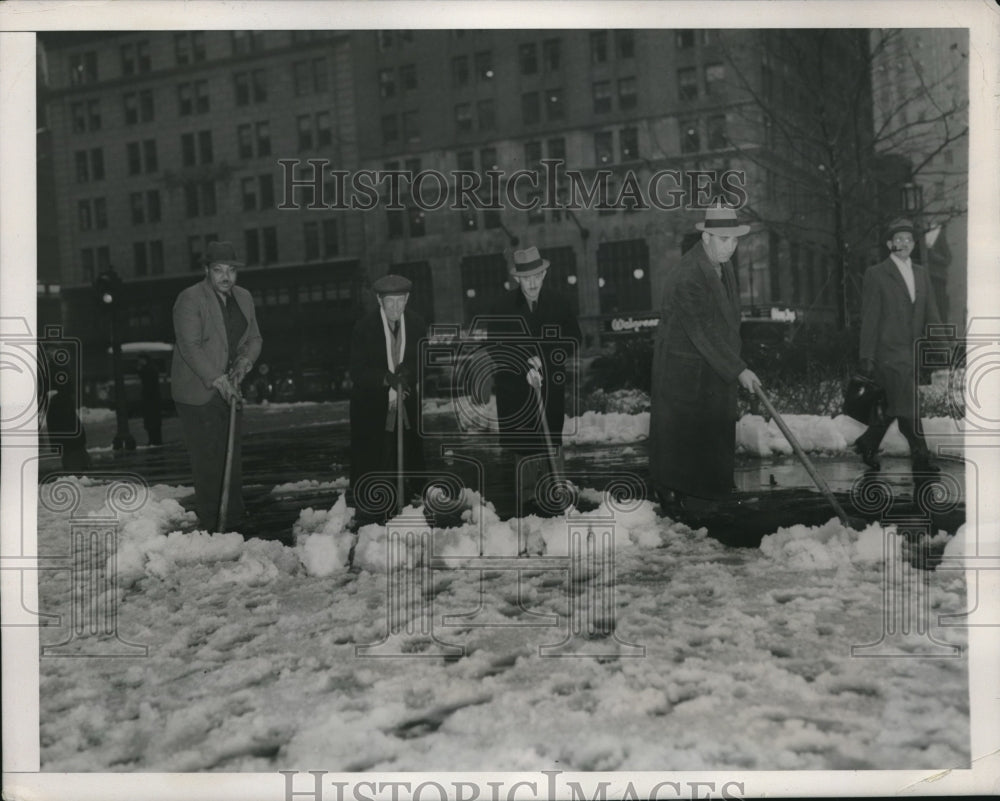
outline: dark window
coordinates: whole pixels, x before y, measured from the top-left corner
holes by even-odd
[[[728,146],[726,127],[726,118],[725,114],[709,116],[707,121],[708,127],[708,149],[722,149]]]
[[[688,119],[679,122],[681,149],[681,153],[691,153],[700,151],[700,141],[699,124],[697,119]]]
[[[395,83],[394,70],[390,68],[384,68],[379,70],[378,74],[378,78],[380,97],[386,99],[395,96],[396,92],[396,87]]]
[[[518,50],[520,70],[522,75],[527,75],[536,74],[538,71],[537,47],[535,43],[525,43],[520,45]]]
[[[89,161],[87,151],[78,151],[74,154],[76,177],[77,183],[85,183],[89,181]]]
[[[543,64],[546,72],[554,72],[560,70],[561,66],[561,40],[557,38],[544,40],[542,46]]]
[[[425,225],[425,214],[423,210],[416,207],[410,207],[408,210],[409,232],[409,237],[420,237],[424,236],[426,232]]]
[[[675,44],[678,49],[689,49],[695,47],[695,31],[691,29],[686,29],[684,30],[677,30],[675,33]]]
[[[129,175],[136,175],[142,173],[142,162],[140,144],[136,142],[127,144],[127,162]]]
[[[721,64],[710,64],[705,67],[705,91],[708,96],[720,96],[725,80],[725,65]]]
[[[563,93],[561,88],[546,90],[545,97],[547,119],[550,121],[556,121],[564,119],[565,115],[565,109],[563,101]]]
[[[452,84],[456,87],[467,85],[469,80],[469,65],[467,56],[457,56],[452,58]]]
[[[303,234],[305,257],[306,261],[316,260],[320,257],[319,238],[319,226],[318,222],[307,222],[303,224]]]
[[[137,98],[135,93],[128,93],[123,96],[124,117],[126,125],[135,125],[138,121],[138,105]]]
[[[257,148],[257,156],[266,156],[271,154],[271,143],[269,131],[269,122],[263,121],[255,124]]]
[[[159,190],[150,190],[146,192],[147,210],[147,217],[150,223],[160,222],[161,217],[161,207]]]
[[[192,166],[196,164],[196,154],[195,137],[193,133],[187,133],[182,135],[182,166]]]
[[[144,90],[139,93],[140,109],[140,117],[143,122],[151,122],[154,118],[154,107],[152,90]]]
[[[266,79],[266,71],[262,69],[253,70],[252,76],[253,84],[253,97],[255,103],[266,102],[268,97]]]
[[[615,36],[618,58],[627,59],[634,57],[634,32],[630,30],[619,30],[615,32]]]
[[[139,73],[145,73],[151,70],[150,54],[148,41],[141,41],[136,44],[137,56],[137,65]]]
[[[542,143],[539,141],[530,141],[525,143],[524,148],[524,152],[525,168],[531,170],[538,170],[540,167],[540,162],[542,158]]]
[[[403,238],[405,234],[404,217],[404,212],[401,210],[387,210],[387,235],[389,239],[396,239]]]
[[[329,147],[332,143],[332,131],[330,121],[330,116],[328,112],[320,112],[316,114],[315,120],[317,139],[317,147]]]
[[[610,132],[599,132],[594,134],[595,158],[596,165],[601,166],[613,162],[613,134]]]
[[[678,92],[678,96],[680,100],[692,100],[697,98],[698,93],[697,76],[697,70],[693,67],[679,68],[677,72]]]
[[[72,130],[75,134],[87,131],[87,122],[84,103],[79,102],[71,105]]]
[[[600,243],[597,257],[600,312],[606,314],[645,310],[651,307],[651,295],[648,245],[644,239]]]
[[[242,72],[234,74],[235,101],[237,106],[244,106],[250,104],[250,77],[248,73]]]
[[[263,252],[265,264],[278,262],[278,252],[276,228],[272,226],[268,226],[261,229],[263,240]]]
[[[337,256],[339,252],[339,231],[338,224],[336,219],[327,219],[322,222],[322,231],[323,253],[325,257]]]
[[[133,225],[141,224],[145,222],[145,206],[143,200],[143,196],[141,192],[130,193],[130,202],[131,220]]]
[[[465,171],[471,171],[475,169],[474,155],[472,151],[459,151],[456,156],[457,169]]]
[[[638,138],[638,129],[633,127],[625,127],[620,132],[620,143],[621,161],[624,162],[639,159]]]
[[[88,117],[90,130],[95,131],[100,130],[101,126],[100,101],[95,99],[87,101]]]
[[[183,83],[178,86],[178,111],[180,116],[187,116],[194,113],[194,107],[193,88],[190,83]]]
[[[144,276],[148,274],[148,270],[146,244],[143,242],[137,242],[133,244],[133,251],[134,273],[137,276]]]
[[[259,236],[257,229],[244,230],[244,252],[247,265],[256,265],[261,263]]]
[[[394,114],[382,115],[381,124],[382,139],[384,144],[395,142],[399,140],[399,125],[397,115]]]
[[[478,124],[479,130],[486,131],[493,130],[496,125],[494,103],[492,99],[485,99],[477,102],[477,108]]]
[[[607,31],[595,31],[590,34],[590,41],[591,63],[596,64],[604,63],[608,60],[607,41]]]
[[[611,90],[609,81],[598,81],[593,83],[592,87],[593,101],[593,109],[595,113],[605,113],[610,111],[612,107],[611,100]]]
[[[298,115],[297,120],[298,146],[299,151],[308,150],[312,148],[314,143],[313,132],[313,123],[311,115]]]
[[[253,157],[253,133],[251,124],[243,124],[238,126],[237,133],[238,137],[238,150],[240,158],[248,159]]]
[[[472,115],[471,104],[467,103],[460,103],[455,106],[455,123],[457,132],[467,132],[472,130]]]
[[[89,231],[92,227],[92,218],[90,201],[86,200],[82,200],[78,202],[78,209],[79,227],[81,231]]]
[[[202,164],[209,164],[213,162],[213,158],[212,131],[202,131],[198,133],[198,145],[200,160]]]
[[[309,93],[312,89],[311,68],[309,61],[299,61],[293,63],[293,80],[294,92],[296,96],[301,96]]]
[[[95,276],[94,253],[92,248],[81,249],[81,261],[83,280],[89,283],[93,281]]]
[[[99,230],[107,228],[107,209],[106,200],[103,198],[98,198],[94,200],[94,210],[95,228]]]
[[[411,91],[417,89],[417,74],[415,65],[409,64],[400,66],[399,71],[400,82],[401,86],[404,91]]]
[[[522,94],[522,118],[525,125],[537,124],[540,120],[540,106],[538,92],[529,92]]]
[[[475,54],[475,67],[477,76],[477,80],[484,82],[492,81],[494,75],[492,53],[491,51],[482,51]]]
[[[627,77],[619,79],[618,84],[618,89],[619,109],[626,110],[634,109],[637,105],[637,82],[635,77]]]
[[[564,161],[566,156],[565,143],[565,139],[562,137],[558,137],[547,140],[547,154],[550,159],[560,160]]]
[[[70,67],[70,84],[76,86],[97,81],[97,56],[96,51],[90,51],[85,53],[72,54],[69,61]]]
[[[149,243],[150,263],[152,275],[162,275],[164,271],[164,252],[162,240],[154,240]]]
[[[403,136],[406,142],[411,143],[420,141],[421,135],[419,113],[414,110],[403,112],[402,116]]]

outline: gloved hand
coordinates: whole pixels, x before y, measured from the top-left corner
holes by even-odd
[[[233,385],[238,387],[252,368],[252,364],[250,360],[242,356],[236,359],[228,374],[229,379]]]
[[[738,381],[742,387],[751,393],[755,393],[755,387],[762,386],[760,380],[753,371],[746,367],[738,376]]]
[[[527,360],[528,370],[526,377],[527,382],[533,387],[540,389],[543,381],[541,370],[542,366],[541,359],[537,356],[532,356]]]
[[[859,374],[864,377],[870,379],[874,377],[875,369],[875,364],[873,360],[869,359],[862,359],[859,364]]]
[[[222,374],[215,379],[212,383],[213,387],[219,392],[225,402],[229,404],[233,398],[240,400],[240,394],[237,386],[234,385],[227,374]]]
[[[402,370],[397,372],[386,371],[384,381],[385,385],[406,396],[410,389],[410,385],[407,379],[407,372]]]

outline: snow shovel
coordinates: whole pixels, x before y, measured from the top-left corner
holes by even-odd
[[[396,513],[398,514],[402,509],[404,505],[404,456],[403,419],[404,413],[403,409],[404,395],[401,389],[397,393],[396,420],[397,469],[397,475],[396,486],[397,496]]]
[[[535,396],[537,404],[546,445],[549,462],[555,481],[559,480],[560,476],[550,431],[546,418],[544,405],[541,394],[541,387],[533,386]]]
[[[852,527],[852,523],[825,481],[819,474],[784,421],[771,403],[760,384],[755,384],[754,390],[763,403],[769,414],[775,421],[792,448],[795,454],[801,462],[814,482],[829,502],[843,525],[848,528]]]
[[[231,480],[233,458],[235,442],[235,427],[237,407],[237,398],[235,393],[230,399],[227,446],[222,483],[222,491],[218,519],[218,532],[225,532],[226,520],[228,512],[229,492]]]

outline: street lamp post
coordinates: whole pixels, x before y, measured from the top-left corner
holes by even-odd
[[[112,353],[112,364],[115,390],[116,432],[113,442],[113,450],[135,450],[136,444],[128,425],[128,409],[125,391],[121,352],[121,345],[118,324],[119,308],[122,297],[122,283],[120,278],[112,267],[98,276],[96,287],[99,302],[108,315],[110,330],[110,337]]]

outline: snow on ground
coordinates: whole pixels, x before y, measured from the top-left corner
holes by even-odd
[[[342,476],[332,481],[320,481],[313,479],[305,479],[300,481],[283,483],[272,488],[271,492],[273,495],[284,496],[305,492],[314,492],[319,490],[338,489],[346,489],[349,485],[349,480],[346,476]]]
[[[876,642],[881,635],[884,576],[900,575],[895,535],[876,526],[855,533],[836,522],[778,530],[757,549],[733,549],[657,514],[648,502],[601,519],[608,506],[574,522],[600,534],[613,519],[614,578],[608,582],[591,568],[569,577],[565,568],[570,536],[564,518],[503,521],[473,493],[465,491],[463,525],[432,534],[435,557],[454,557],[449,568],[409,574],[428,581],[413,594],[434,604],[427,620],[411,608],[393,627],[397,658],[362,657],[355,648],[384,641],[390,626],[387,563],[416,565],[418,553],[393,549],[385,527],[370,525],[359,532],[356,575],[345,570],[351,512],[341,496],[331,508],[301,511],[292,547],[239,535],[187,531],[193,518],[176,503],[187,488],[153,486],[145,506],[120,518],[117,586],[103,600],[117,600],[119,637],[149,647],[148,658],[41,659],[41,758],[44,771],[255,771],[324,769],[345,771],[790,769],[949,768],[969,762],[967,670],[964,629],[934,627],[935,638],[964,647],[960,658],[851,658],[851,646]],[[965,610],[965,586],[962,571],[921,572],[934,615]],[[540,655],[567,638],[569,609],[612,593],[590,630],[598,633],[565,650],[571,658]],[[39,553],[69,555],[68,512],[51,510],[43,487],[38,521]],[[68,569],[39,572],[40,608],[70,621],[72,585]],[[107,488],[94,481],[71,480],[84,516],[100,513]],[[481,569],[477,553],[513,556],[523,539],[532,555],[520,570]],[[67,649],[86,647],[64,624],[42,627],[42,645],[70,640]],[[450,660],[434,658],[436,639],[464,650]],[[893,568],[886,572],[882,555],[885,536]]]
[[[79,410],[79,416],[82,424],[87,425],[115,419],[116,413],[113,409],[105,408],[97,408],[81,407]]]

